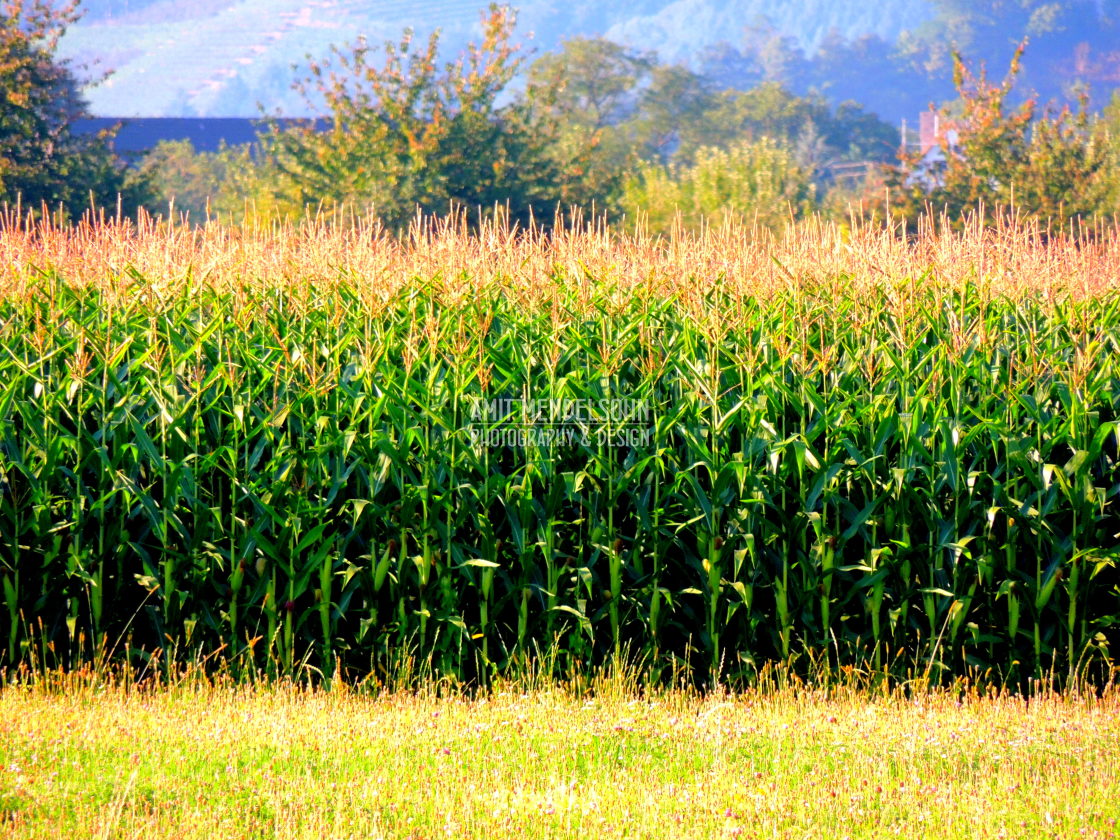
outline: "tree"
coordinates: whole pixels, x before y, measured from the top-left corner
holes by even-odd
[[[0,5],[0,199],[12,205],[18,201],[30,209],[62,207],[70,215],[78,214],[91,206],[116,206],[119,198],[129,212],[148,195],[141,181],[129,175],[111,150],[112,131],[86,135],[73,131],[73,121],[90,116],[70,64],[54,59],[58,41],[66,27],[78,18],[76,0],[56,9],[44,0],[4,0]]]
[[[1120,15],[1116,15],[1116,3],[1099,0],[933,0],[936,18],[907,39],[900,52],[914,66],[923,67],[929,73],[943,76],[952,65],[954,53],[970,56],[974,60],[982,57],[992,64],[1003,66],[1011,61],[1018,44],[1029,38],[1035,58],[1029,68],[1023,68],[1021,81],[1040,93],[1043,98],[1070,100],[1070,85],[1092,81],[1093,67],[1102,58],[1107,66],[1120,36]],[[1098,74],[1097,82],[1107,82],[1115,69]],[[1085,60],[1077,59],[1080,52]]]
[[[762,70],[755,61],[727,41],[720,41],[703,48],[697,58],[701,74],[719,90],[744,89],[754,86],[762,81]]]
[[[834,30],[827,34],[811,58],[810,79],[811,85],[825,95],[834,98],[842,96],[857,100],[874,114],[887,115],[895,124],[899,118],[911,118],[931,101],[943,98],[947,93],[945,80],[941,75],[932,80],[927,73],[918,71],[912,63],[899,59],[900,44],[886,41],[874,35],[864,35],[850,40]],[[891,150],[892,157],[897,149],[897,142]]]
[[[898,131],[852,101],[842,103],[834,110],[819,96],[798,97],[777,82],[765,82],[748,91],[723,91],[711,98],[703,110],[691,123],[678,152],[677,160],[690,161],[696,149],[702,146],[726,147],[745,138],[772,137],[799,151],[800,162],[814,171],[822,185],[827,179],[826,165],[841,161],[885,161],[894,157],[899,144]]]
[[[766,16],[759,16],[745,31],[743,54],[757,66],[762,81],[778,83],[788,88],[796,88],[806,75],[809,69],[804,54],[794,38],[782,34]]]
[[[810,173],[796,163],[791,152],[776,140],[764,137],[757,140],[743,140],[726,149],[704,147],[697,150],[693,166],[647,164],[627,181],[622,203],[633,221],[642,216],[652,232],[668,232],[678,216],[686,227],[695,229],[706,223],[718,224],[725,220],[735,219],[778,230],[792,217],[802,217],[813,211],[815,191]]]
[[[145,154],[137,166],[137,174],[149,185],[153,198],[150,208],[160,212],[170,211],[177,217],[185,216],[190,223],[203,223],[209,218],[242,219],[248,212],[267,217],[284,214],[288,207],[270,203],[272,195],[270,189],[278,175],[277,171],[254,152],[253,144],[224,145],[214,152],[198,152],[189,140],[160,141]]]
[[[720,89],[746,90],[768,81],[786,88],[799,88],[808,78],[812,67],[794,38],[782,34],[765,15],[760,15],[745,29],[741,48],[722,40],[702,50],[698,56],[701,72]]]
[[[868,112],[861,104],[847,99],[839,104],[829,119],[824,122],[825,139],[828,144],[839,151],[843,159],[850,160],[884,162],[894,160],[901,143],[899,130],[879,118],[876,114]]]
[[[1102,203],[1105,213],[1114,217],[1120,217],[1120,90],[1113,93],[1110,103],[1103,110],[1100,120],[1095,127],[1095,136],[1106,150],[1107,161],[1103,178],[1105,194]]]
[[[542,134],[555,137],[548,152],[559,172],[559,198],[562,204],[613,210],[626,172],[637,164],[642,153],[632,124],[642,104],[642,90],[659,67],[652,54],[635,52],[608,40],[597,38],[574,38],[565,41],[558,52],[545,54],[529,67],[524,101],[534,114],[534,128]]]
[[[540,98],[542,91],[548,95],[547,105],[552,116],[596,130],[618,125],[633,116],[639,104],[639,90],[649,78],[657,63],[653,54],[636,52],[614,42],[600,38],[574,38],[564,41],[560,51],[546,54],[531,64],[528,74],[528,89]]]
[[[649,84],[641,93],[636,114],[632,120],[635,138],[645,159],[666,162],[682,149],[692,150],[701,145],[709,130],[709,121],[715,108],[716,98],[711,82],[681,65],[655,65],[652,70]]]
[[[954,135],[947,133],[941,140],[942,163],[933,171],[919,154],[904,155],[900,165],[891,169],[886,182],[893,189],[892,212],[913,223],[927,204],[959,221],[966,212],[982,209],[990,215],[1011,207],[1063,226],[1071,219],[1093,217],[1105,208],[1108,149],[1091,131],[1084,98],[1077,112],[1067,106],[1039,114],[1035,99],[1028,99],[1008,113],[1005,107],[1020,67],[1025,44],[1014,53],[1007,77],[999,84],[990,83],[982,70],[978,77],[967,68],[958,53],[953,53],[954,83],[961,97]]]
[[[501,97],[523,62],[510,40],[516,19],[510,10],[493,5],[483,19],[483,39],[453,63],[438,64],[439,33],[432,34],[425,49],[415,50],[410,32],[397,44],[385,44],[384,64],[376,66],[364,41],[345,49],[335,48],[330,60],[310,63],[309,75],[296,85],[309,101],[316,90],[330,110],[330,126],[323,132],[312,121],[284,129],[274,121],[263,143],[266,162],[277,169],[271,198],[290,212],[301,213],[306,205],[345,206],[360,210],[373,209],[389,227],[404,227],[417,212],[442,213],[453,207],[486,208],[508,203],[512,219],[526,222],[533,207],[550,211],[556,199],[557,172],[547,150],[551,139],[544,126],[534,123],[530,109],[520,99],[500,106]]]

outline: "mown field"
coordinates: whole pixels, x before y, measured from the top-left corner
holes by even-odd
[[[1114,688],[1100,697],[1042,692],[1031,699],[957,689],[884,695],[854,681],[828,691],[767,684],[737,695],[664,690],[643,695],[631,679],[596,681],[590,694],[531,681],[498,686],[482,698],[436,691],[369,693],[337,686],[330,692],[276,683],[255,685],[179,677],[155,691],[73,674],[0,689],[0,835],[6,837],[323,838],[721,838],[730,837],[1115,838],[1120,814],[1120,707]]]
[[[0,231],[0,666],[70,667],[106,655],[152,673],[211,655],[238,673],[370,675],[414,659],[430,674],[487,681],[545,651],[554,674],[573,675],[621,658],[659,679],[749,682],[765,663],[871,669],[898,677],[963,675],[1020,688],[1033,678],[1107,680],[1119,644],[1120,242],[1116,229],[1062,235],[1021,227],[924,231],[909,239],[872,224],[808,225],[779,241],[736,227],[656,240],[585,225],[548,235],[487,224],[472,233],[453,222],[419,224],[404,238],[326,219],[295,227],[187,228],[105,221],[64,230],[7,217]]]

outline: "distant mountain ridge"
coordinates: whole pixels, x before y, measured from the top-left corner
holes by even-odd
[[[270,112],[303,116],[309,109],[291,88],[293,63],[304,63],[306,55],[325,56],[332,44],[347,44],[363,34],[373,44],[398,39],[407,26],[422,36],[439,26],[449,57],[478,34],[478,20],[485,0],[418,0],[404,3],[378,0],[84,0],[82,19],[62,38],[60,53],[81,63],[93,63],[93,73],[114,70],[108,80],[87,90],[92,112],[98,116],[259,117],[259,102]],[[521,40],[539,50],[553,49],[565,38],[580,35],[602,35],[637,48],[655,50],[666,60],[689,60],[716,42],[739,43],[746,28],[764,19],[803,48],[812,50],[832,31],[850,38],[872,33],[889,42],[933,17],[932,6],[923,0],[887,0],[873,5],[861,0],[644,0],[625,4],[549,0],[528,0],[518,6]]]
[[[755,0],[747,2],[719,2],[715,0],[674,0],[651,14],[633,16],[611,26],[606,35],[623,43],[655,49],[663,59],[686,61],[701,48],[724,40],[735,45],[744,29],[765,19],[780,33],[789,37],[804,50],[812,53],[831,32],[850,40],[865,35],[875,35],[887,41],[894,41],[902,32],[916,28],[933,17],[933,9],[928,2],[900,2],[893,0],[871,4],[863,0],[798,0],[791,2],[776,0]]]

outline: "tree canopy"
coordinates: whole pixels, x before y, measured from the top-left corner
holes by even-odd
[[[397,44],[385,44],[383,64],[375,64],[366,42],[334,50],[330,60],[310,63],[309,75],[299,84],[309,99],[314,91],[323,97],[329,112],[330,127],[323,132],[312,122],[284,129],[274,123],[264,145],[264,156],[275,169],[274,199],[297,213],[306,205],[349,206],[360,211],[373,210],[392,228],[406,224],[417,212],[444,213],[453,207],[484,208],[507,204],[514,220],[526,220],[533,206],[555,201],[555,161],[546,153],[550,139],[546,125],[534,120],[530,107],[520,99],[502,103],[502,96],[524,62],[511,38],[516,18],[510,10],[493,5],[483,20],[483,39],[456,60],[440,64],[438,32],[417,50],[410,32]]]
[[[928,157],[916,152],[905,156],[899,166],[893,169],[887,182],[895,189],[894,213],[913,222],[927,205],[958,220],[969,212],[999,213],[1010,207],[1058,225],[1108,212],[1107,196],[1116,175],[1109,167],[1109,148],[1090,123],[1084,98],[1076,111],[1068,106],[1041,111],[1033,97],[1012,108],[1007,104],[1016,76],[1020,73],[1024,44],[1014,52],[1007,75],[999,84],[989,81],[985,72],[973,73],[958,53],[953,52],[954,82],[960,96],[958,114],[945,109],[942,116],[953,120],[956,130],[940,138],[941,160],[932,168]]]
[[[78,16],[76,0],[56,9],[46,0],[3,0],[0,4],[0,200],[11,205],[19,203],[35,212],[44,205],[52,210],[61,207],[70,214],[91,206],[116,206],[119,199],[130,212],[146,195],[140,183],[127,175],[124,165],[111,150],[112,132],[85,134],[73,131],[73,121],[89,116],[73,67],[55,57],[59,37]]]
[[[163,145],[149,156],[141,171],[200,218],[208,208],[229,214],[251,202],[259,212],[302,215],[308,207],[344,207],[376,214],[391,229],[402,229],[420,212],[439,215],[455,208],[488,211],[503,204],[514,221],[551,220],[554,210],[573,206],[669,223],[674,201],[693,220],[712,214],[749,215],[775,227],[811,208],[843,216],[852,202],[879,204],[889,185],[892,211],[912,220],[929,204],[953,213],[1010,204],[1058,221],[1116,211],[1119,130],[1092,123],[1086,104],[1049,111],[1011,91],[1022,70],[1021,51],[1014,54],[1007,80],[991,85],[982,71],[974,77],[960,53],[952,53],[959,98],[951,114],[962,125],[961,140],[935,165],[907,154],[898,167],[900,132],[855,101],[833,102],[820,90],[801,94],[779,79],[797,79],[801,69],[763,51],[793,48],[762,23],[751,31],[754,81],[745,89],[728,86],[719,78],[601,38],[574,38],[533,61],[513,41],[516,19],[510,10],[493,5],[483,17],[482,40],[452,61],[442,59],[438,32],[420,46],[409,33],[379,54],[362,40],[309,65],[300,88],[310,104],[325,103],[329,117],[292,127],[275,122],[258,149],[225,149],[213,155],[197,155],[186,145]],[[833,37],[820,48],[838,73],[849,59],[870,56],[885,67],[881,41],[846,43]],[[984,26],[982,14],[969,25]]]

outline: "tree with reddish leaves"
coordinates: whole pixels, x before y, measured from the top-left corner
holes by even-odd
[[[985,71],[971,72],[958,53],[953,53],[954,83],[960,97],[958,113],[943,112],[956,128],[938,139],[941,153],[933,162],[927,154],[902,152],[899,165],[887,171],[891,215],[912,225],[927,208],[946,215],[958,225],[968,213],[983,213],[989,220],[1002,213],[1013,212],[1036,217],[1046,224],[1066,227],[1073,220],[1086,220],[1107,214],[1108,150],[1091,125],[1084,96],[1077,108],[1041,109],[1033,97],[1012,108],[1008,105],[1015,80],[1021,71],[1025,42],[1014,53],[1007,76],[998,84],[989,81]]]
[[[65,216],[75,216],[92,206],[116,208],[119,199],[129,212],[146,196],[142,184],[127,175],[124,164],[113,154],[110,143],[114,132],[84,134],[73,131],[74,121],[90,116],[71,65],[55,58],[58,42],[65,29],[79,17],[75,0],[55,9],[47,0],[3,0],[0,4],[0,201],[10,206],[18,204],[31,211],[62,209]]]

